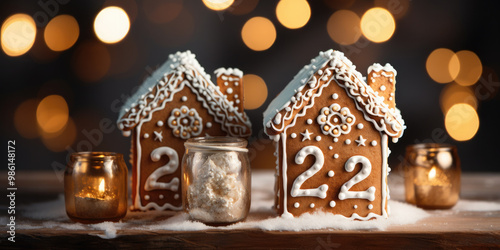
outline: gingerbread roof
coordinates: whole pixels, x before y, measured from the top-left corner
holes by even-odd
[[[334,80],[340,86],[345,90],[347,94],[356,103],[356,108],[364,113],[364,118],[372,123],[376,129],[392,137],[394,141],[401,137],[405,128],[406,128],[400,112],[397,108],[391,108],[384,102],[384,98],[380,96],[363,80],[363,76],[357,71],[351,61],[340,51],[329,50],[324,52],[320,52],[316,58],[312,59],[310,64],[305,66],[284,89],[270,104],[264,114],[264,125],[266,133],[271,136],[281,133],[289,126],[293,126],[297,117],[305,115],[307,109],[313,106],[315,98],[321,96],[322,90]],[[374,65],[373,70],[380,70],[380,66]],[[389,65],[383,68],[389,69]],[[394,72],[394,68],[390,67]]]
[[[199,64],[194,55],[189,51],[169,55],[169,59],[149,77],[146,79],[133,96],[129,98],[120,111],[119,118],[117,122],[119,129],[122,130],[125,136],[129,135],[131,130],[143,119],[150,119],[155,111],[163,109],[167,103],[173,100],[174,95],[185,87],[188,87],[196,94],[197,98],[208,111],[221,126],[223,130],[232,136],[241,137],[245,137],[251,135],[251,125],[249,120],[243,110],[238,110],[219,89],[210,79],[210,75],[206,74],[203,67]],[[236,73],[238,76],[242,74],[240,70],[229,69],[224,72]],[[217,72],[223,72],[220,68]]]

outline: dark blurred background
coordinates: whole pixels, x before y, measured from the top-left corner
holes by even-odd
[[[38,1],[0,1],[0,21],[3,25],[0,57],[1,115],[1,140],[6,150],[7,140],[15,140],[17,170],[52,170],[61,174],[70,152],[96,150],[121,152],[128,158],[130,138],[123,137],[115,125],[120,107],[142,81],[167,59],[168,55],[177,51],[191,50],[209,74],[219,67],[238,67],[245,73],[246,111],[252,120],[251,156],[254,167],[273,167],[272,146],[262,132],[262,113],[270,102],[301,68],[320,52],[331,48],[343,51],[365,76],[368,66],[375,62],[392,64],[398,72],[396,100],[408,127],[402,139],[391,147],[390,164],[395,167],[400,163],[406,146],[421,142],[451,143],[457,146],[464,171],[500,171],[498,160],[500,135],[499,100],[498,91],[500,84],[497,74],[499,70],[500,20],[497,1],[457,1],[365,0],[319,1],[289,0],[276,1],[240,0],[229,1],[230,6],[217,12],[212,5],[223,1],[144,0],[104,1],[42,0]],[[104,9],[115,5],[122,9]],[[104,33],[94,32],[102,28]]]

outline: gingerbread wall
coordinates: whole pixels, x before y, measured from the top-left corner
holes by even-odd
[[[297,118],[295,125],[286,130],[286,139],[287,183],[287,200],[286,204],[288,212],[296,216],[306,212],[321,210],[350,217],[355,213],[362,217],[366,217],[369,213],[382,214],[382,183],[383,178],[381,138],[380,132],[374,128],[372,123],[365,120],[362,112],[356,108],[353,99],[347,96],[346,91],[333,80],[329,86],[325,87],[321,96],[314,99],[314,105],[306,111],[305,116]],[[352,172],[346,171],[344,165],[349,158],[356,155],[363,156],[369,159],[372,168],[368,177],[352,187],[349,191],[365,191],[373,185],[376,189],[374,202],[366,199],[348,199],[342,200],[338,199],[341,186],[360,172],[362,165],[358,163]],[[331,107],[335,102],[342,108],[347,107],[354,120],[349,126],[351,132],[338,136],[336,142],[333,136],[323,134],[322,130],[317,118],[321,113],[322,109]],[[313,189],[327,183],[328,187],[325,199],[311,196],[297,197],[291,197],[292,186],[297,177],[308,170],[311,174],[299,189]],[[297,164],[295,160],[297,154],[307,146],[315,146],[324,157],[323,167],[314,173],[313,165],[318,159],[304,151],[305,157],[302,164]],[[278,177],[279,193],[279,214],[284,213],[283,204],[284,200],[282,159],[283,153],[282,142],[283,138],[280,138],[279,146],[280,172]],[[310,132],[309,139],[306,137]]]

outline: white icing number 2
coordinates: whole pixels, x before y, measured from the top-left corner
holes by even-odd
[[[326,194],[328,189],[328,184],[323,184],[317,188],[309,189],[300,189],[300,188],[304,182],[315,174],[323,167],[324,163],[324,156],[322,152],[318,147],[314,146],[308,146],[303,148],[296,154],[295,161],[296,164],[300,164],[304,163],[306,156],[310,155],[314,155],[316,160],[315,161],[311,168],[304,172],[296,178],[291,189],[291,197],[308,196],[313,196],[318,197],[323,199],[326,198]]]
[[[161,156],[166,155],[169,157],[169,161],[167,164],[156,169],[148,178],[145,185],[145,190],[149,191],[157,189],[168,189],[174,191],[178,191],[179,185],[180,183],[179,178],[175,177],[170,182],[166,183],[162,182],[158,182],[158,179],[163,176],[174,173],[177,170],[179,162],[177,152],[173,149],[169,147],[160,147],[153,150],[150,155],[152,161],[156,162],[160,160]]]
[[[361,163],[362,167],[361,171],[359,172],[353,177],[348,181],[342,185],[338,198],[341,200],[350,199],[367,199],[371,201],[375,200],[375,192],[376,188],[373,186],[369,187],[366,191],[349,191],[349,189],[360,182],[365,179],[370,175],[372,167],[370,161],[366,157],[362,156],[353,156],[346,161],[345,166],[346,171],[351,172],[354,170],[356,164]]]

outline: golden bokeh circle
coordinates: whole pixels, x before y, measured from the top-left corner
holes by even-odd
[[[69,15],[60,15],[55,17],[49,22],[45,28],[44,35],[45,42],[50,49],[54,51],[62,51],[66,50],[70,48],[74,45],[77,40],[79,36],[79,27],[78,23],[74,17]]]
[[[477,132],[479,128],[479,119],[478,115],[476,111],[473,107],[468,104],[463,103],[459,103],[452,106],[446,114],[445,119],[445,126],[448,133],[452,138],[458,141],[465,141],[469,140],[473,138]]]
[[[32,17],[28,15],[24,14],[14,14],[6,19],[3,23],[0,32],[0,39],[2,50],[9,56],[13,57],[22,55],[29,51],[33,45],[35,41],[36,35],[36,25]]]
[[[355,13],[349,10],[339,10],[331,15],[327,23],[327,31],[331,39],[336,42],[343,45],[348,45],[356,43],[361,36],[360,21],[360,17]]]
[[[366,11],[362,16],[360,24],[363,35],[369,40],[373,42],[380,43],[384,42],[390,39],[394,33],[396,26],[394,18],[390,12],[386,8],[375,7]]]
[[[267,99],[268,91],[265,81],[257,75],[251,74],[246,74],[243,76],[244,96],[244,108],[248,110],[256,109],[262,106],[266,99]]]
[[[257,16],[259,17],[254,17],[248,20],[244,25],[241,32],[242,39],[246,46],[253,50],[257,51],[261,51],[269,49],[274,43],[276,39],[276,30],[272,22],[267,18]]]
[[[280,0],[277,5],[276,10],[276,15],[278,20],[281,24],[287,28],[292,29],[297,29],[302,27],[307,24],[311,16],[311,9],[308,2],[304,0]]]

